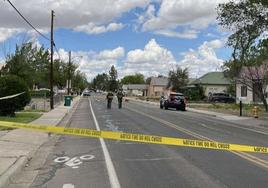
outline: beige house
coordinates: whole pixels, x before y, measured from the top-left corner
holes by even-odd
[[[169,91],[171,90],[167,88],[168,84],[168,78],[166,77],[152,77],[150,83],[148,91],[148,96],[160,96]]]
[[[190,83],[189,82],[189,86],[193,85],[200,85],[204,88],[205,92],[205,96],[209,96],[210,94],[217,93],[227,93],[227,89],[230,85],[231,84],[229,80],[226,78],[224,76],[223,72],[209,72],[197,79],[196,79]]]
[[[149,85],[145,84],[127,84],[122,86],[123,92],[124,92],[126,96],[147,96],[148,94],[148,89]]]

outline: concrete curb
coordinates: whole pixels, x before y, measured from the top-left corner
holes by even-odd
[[[4,174],[0,176],[0,188],[4,188],[5,187],[9,184],[11,183],[11,179],[15,177],[21,170],[26,164],[28,162],[28,158],[26,156],[22,156],[17,160],[16,161],[12,166],[11,164],[11,166]]]
[[[197,113],[199,114],[203,114],[211,117],[218,117],[218,116],[214,114],[210,114],[206,112],[198,111],[197,111],[194,109],[187,107],[187,111]]]
[[[17,160],[15,162],[11,167],[0,176],[0,188],[4,188],[12,182],[12,178],[14,178],[22,169],[27,163],[35,154],[42,145],[48,141],[49,137],[48,138],[47,140],[40,144],[40,146],[34,149],[30,152],[28,156],[22,156]],[[80,98],[76,100],[71,107],[65,114],[61,119],[60,122],[68,115],[73,113],[73,108],[76,108],[81,98]],[[67,125],[70,120],[71,119],[68,119]],[[56,125],[55,125],[56,127],[59,123]]]

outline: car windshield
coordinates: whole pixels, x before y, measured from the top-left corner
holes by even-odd
[[[179,99],[183,99],[185,97],[181,94],[170,94],[170,98]]]
[[[0,188],[264,188],[268,187],[268,0],[0,0]]]

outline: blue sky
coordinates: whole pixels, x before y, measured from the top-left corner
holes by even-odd
[[[52,9],[55,11],[55,31],[54,35],[56,44],[61,58],[67,62],[68,58],[68,51],[72,51],[74,57],[74,62],[78,64],[80,71],[85,72],[89,80],[99,73],[107,72],[112,65],[116,66],[120,77],[130,74],[141,73],[147,76],[167,75],[169,70],[173,69],[177,66],[184,68],[188,67],[191,77],[197,77],[211,71],[219,71],[221,66],[224,61],[230,59],[231,49],[225,46],[225,42],[229,34],[216,24],[216,8],[219,3],[227,2],[227,0],[217,0],[213,1],[205,0],[128,0],[101,0],[97,1],[89,0],[68,0],[54,1],[48,0],[44,1],[36,0],[31,0],[24,2],[17,0],[12,0],[13,4],[20,10],[25,17],[43,33],[49,37],[50,13]],[[25,22],[20,18],[6,1],[0,1],[0,60],[3,65],[6,53],[13,53],[16,44],[20,44],[26,41],[32,41],[37,45],[43,45],[48,48],[49,42],[41,37],[29,28]]]

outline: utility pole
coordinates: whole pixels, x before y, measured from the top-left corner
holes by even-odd
[[[68,96],[70,93],[70,89],[71,75],[71,51],[69,51],[69,58],[68,73],[67,88]]]
[[[51,44],[51,55],[50,70],[50,108],[51,110],[54,109],[54,100],[53,96],[54,98],[53,85],[53,48],[54,44],[53,33],[54,15],[54,11],[52,9],[51,14],[51,40],[50,38]]]

